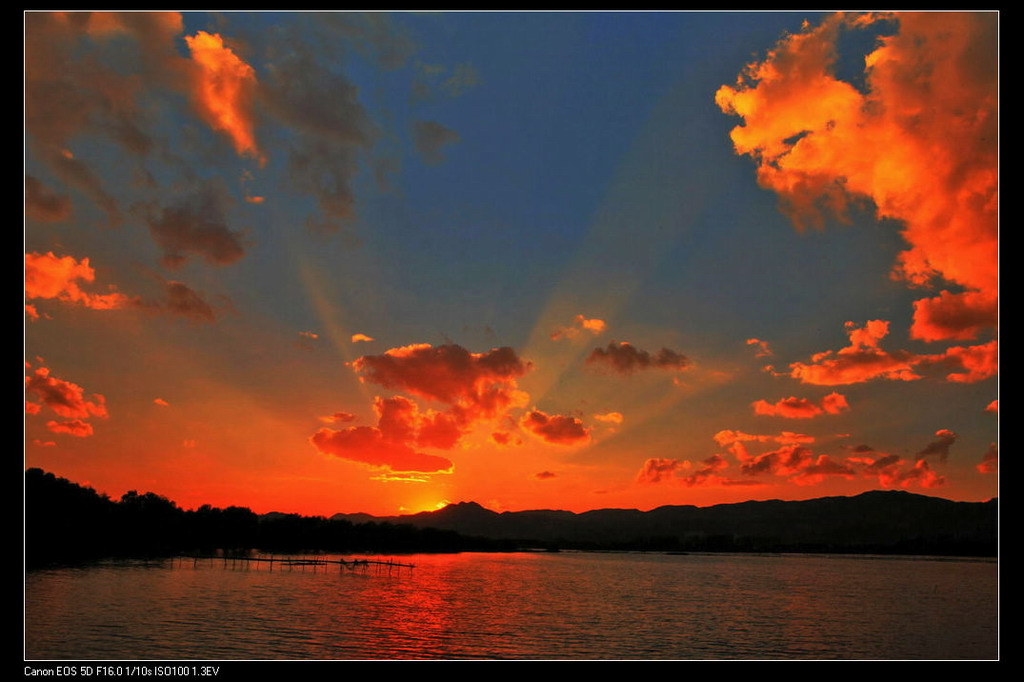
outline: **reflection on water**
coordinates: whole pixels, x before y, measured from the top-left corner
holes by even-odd
[[[395,658],[576,659],[717,659],[754,658],[968,659],[997,657],[997,562],[989,561],[782,555],[524,554],[435,554],[402,558],[416,564],[415,570],[345,570],[338,567],[268,567],[215,561],[118,564],[30,572],[26,578],[26,657],[32,659],[391,659]]]

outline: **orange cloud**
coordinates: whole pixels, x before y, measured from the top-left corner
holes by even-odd
[[[755,357],[767,357],[773,355],[773,352],[770,348],[768,342],[754,338],[751,338],[746,341],[747,345],[756,346]]]
[[[101,310],[121,308],[131,301],[128,297],[120,293],[98,294],[88,293],[82,290],[80,283],[91,284],[95,278],[95,272],[89,263],[89,258],[83,258],[80,262],[70,256],[57,256],[51,252],[45,254],[31,253],[25,254],[25,295],[27,299],[55,299],[60,301],[84,306],[92,309]]]
[[[417,452],[406,444],[385,439],[380,430],[374,427],[358,426],[339,431],[323,428],[319,430],[309,440],[319,451],[345,459],[387,469],[391,471],[403,473],[433,473],[450,471],[453,466],[451,461],[443,457]]]
[[[938,487],[945,484],[945,478],[933,471],[926,460],[921,459],[916,461],[914,465],[908,469],[901,469],[896,466],[889,466],[879,472],[879,483],[890,488],[896,486],[906,488],[916,484],[921,487],[928,488]]]
[[[785,445],[776,450],[761,454],[741,464],[741,469],[745,474],[754,475],[765,473],[784,476],[799,474],[814,461],[813,453],[810,449],[801,445]]]
[[[781,444],[813,443],[815,438],[809,435],[785,431],[777,435],[755,434],[748,434],[741,431],[729,430],[723,430],[716,433],[713,438],[720,446],[725,447],[738,442],[775,442]]]
[[[802,469],[789,480],[799,485],[815,485],[821,483],[827,476],[839,476],[849,479],[855,478],[856,473],[852,466],[837,461],[823,454],[812,461],[808,461]]]
[[[797,419],[814,417],[824,413],[837,414],[850,408],[845,397],[837,392],[833,392],[822,399],[820,406],[809,399],[792,397],[782,399],[773,404],[763,400],[756,401],[752,404],[755,414],[770,416],[778,416]]]
[[[73,419],[94,417],[108,418],[104,395],[93,394],[90,400],[85,398],[83,388],[73,383],[51,376],[48,367],[37,367],[31,375],[25,377],[25,385],[26,395],[34,395],[39,402],[31,404],[49,407],[53,412],[62,417]],[[39,412],[39,408],[32,407],[26,410],[34,414]]]
[[[569,339],[577,337],[581,332],[586,331],[596,336],[604,332],[607,327],[606,323],[600,319],[589,319],[580,314],[575,317],[571,325],[558,329],[550,335],[551,340]]]
[[[887,352],[879,348],[879,341],[889,333],[889,322],[881,320],[870,320],[860,329],[852,322],[847,322],[846,326],[851,344],[837,351],[826,351],[813,355],[810,363],[792,362],[790,375],[804,383],[820,385],[837,385],[858,383],[877,378],[884,378],[896,380],[914,380],[922,378],[912,370],[917,357],[906,351]]]
[[[463,434],[462,428],[465,424],[459,418],[450,414],[428,410],[422,413],[414,402],[402,396],[396,396],[389,398],[376,397],[374,404],[374,408],[378,415],[378,428],[387,440],[412,443],[419,447],[431,447],[443,449],[450,449],[455,445]]]
[[[54,433],[62,433],[78,437],[85,437],[92,436],[94,432],[91,424],[80,419],[75,419],[63,422],[51,421],[47,422],[46,426],[48,430]]]
[[[153,402],[157,405],[160,406],[165,407],[169,406],[169,403],[165,400],[161,398],[155,398]]]
[[[759,482],[749,479],[733,479],[719,475],[722,470],[728,468],[729,464],[723,456],[715,454],[702,461],[701,466],[688,475],[685,474],[695,466],[688,460],[682,460],[662,458],[648,458],[634,480],[641,484],[668,483],[689,487],[700,486],[714,486],[758,485]]]
[[[252,106],[257,86],[254,70],[225,45],[221,35],[198,31],[195,36],[184,37],[193,61],[197,67],[193,93],[198,110],[211,127],[228,135],[239,155],[247,155],[264,162],[255,140]]]
[[[637,483],[657,483],[663,481],[670,480],[675,476],[677,471],[684,470],[689,463],[683,460],[663,458],[648,458],[642,466],[636,477]]]
[[[535,474],[535,478],[540,480],[544,480],[556,477],[556,473],[549,471],[542,471]]]
[[[587,358],[587,364],[603,364],[607,365],[617,372],[627,375],[637,371],[652,368],[681,371],[687,368],[690,364],[688,358],[681,354],[663,347],[654,357],[647,351],[638,349],[627,342],[618,342],[612,341],[604,348],[595,348]]]
[[[922,361],[929,365],[936,365],[956,368],[961,371],[950,372],[946,377],[948,381],[964,383],[971,383],[983,380],[995,375],[998,370],[998,342],[994,340],[984,344],[967,347],[956,346],[948,348],[943,354],[924,357]]]
[[[744,119],[730,134],[737,154],[751,155],[758,163],[758,183],[778,193],[784,210],[798,226],[823,224],[822,208],[842,216],[851,201],[870,198],[879,217],[901,220],[908,249],[900,254],[893,273],[915,287],[941,280],[963,288],[963,292],[917,302],[913,335],[926,340],[973,338],[981,328],[994,323],[993,311],[997,294],[998,14],[987,12],[909,12],[882,15],[831,15],[817,27],[806,26],[801,33],[784,37],[762,62],[751,64],[732,86],[723,86],[715,95],[721,110]],[[865,93],[836,77],[833,70],[840,33],[865,27],[888,20],[899,28],[895,34],[878,38],[877,47],[865,59]]]
[[[921,299],[914,302],[914,321],[910,331],[911,337],[928,341],[947,340],[945,339],[967,340],[976,338],[984,329],[996,327],[998,320],[998,302],[995,296],[985,292],[971,291],[953,294],[943,289],[938,297]]]
[[[331,415],[319,417],[320,421],[327,423],[346,422],[351,422],[357,419],[356,415],[344,411],[340,411]]]
[[[994,400],[984,409],[987,411],[994,412],[998,412],[998,400]]]
[[[402,473],[433,473],[451,470],[454,464],[446,458],[418,452],[416,447],[431,447],[445,449],[452,448],[462,435],[459,422],[450,415],[429,410],[422,413],[414,402],[401,396],[389,398],[376,397],[373,407],[378,416],[378,426],[356,426],[338,430],[322,428],[311,437],[311,442],[320,452]]]
[[[809,363],[796,362],[790,365],[790,375],[806,384],[825,385],[837,385],[859,383],[875,379],[885,379],[911,381],[923,378],[917,371],[932,368],[945,368],[953,370],[946,375],[946,381],[966,383],[976,382],[995,375],[998,370],[998,342],[994,340],[984,344],[969,347],[957,346],[946,349],[943,353],[918,355],[905,350],[889,351],[883,350],[878,342],[888,334],[889,323],[881,320],[870,320],[862,327],[858,327],[852,322],[845,323],[851,344],[837,351],[825,351],[813,355]]]
[[[360,342],[369,342],[374,340],[374,338],[364,334],[360,333],[356,333],[351,336],[351,342],[355,343]]]
[[[619,425],[625,420],[622,414],[618,412],[610,412],[603,414],[594,414],[593,418],[601,422]]]
[[[390,389],[407,391],[416,395],[449,404],[468,418],[497,416],[507,408],[525,404],[526,394],[518,390],[516,380],[530,370],[531,364],[519,358],[512,348],[506,347],[493,349],[486,353],[472,353],[455,344],[436,346],[418,344],[388,350],[382,355],[360,357],[350,364],[363,382],[369,381]]]
[[[983,456],[981,462],[975,466],[978,472],[984,474],[994,474],[998,472],[998,452],[996,443],[991,443],[989,447]]]
[[[546,442],[561,445],[576,445],[589,441],[590,437],[589,429],[585,428],[581,420],[563,415],[549,415],[539,410],[534,409],[524,415],[520,421],[522,427],[540,437]]]

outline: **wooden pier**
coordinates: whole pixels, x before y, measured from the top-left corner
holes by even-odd
[[[304,571],[307,567],[312,567],[314,571],[322,567],[325,571],[336,565],[340,571],[348,570],[353,571],[358,570],[367,571],[373,568],[377,573],[399,571],[404,568],[411,569],[415,568],[415,564],[398,562],[392,559],[383,560],[367,559],[329,559],[320,557],[261,555],[188,555],[178,557],[174,560],[180,563],[192,560],[193,566],[197,566],[199,561],[221,562],[226,567],[238,568],[243,567],[248,568],[254,566],[258,568],[266,567],[273,572],[275,565],[280,569],[293,570],[297,567]]]

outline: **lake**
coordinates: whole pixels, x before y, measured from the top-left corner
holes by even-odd
[[[994,659],[998,657],[998,564],[995,560],[823,555],[684,555],[680,554],[542,553],[415,555],[395,559],[416,564],[415,569],[288,566],[217,561],[109,562],[91,566],[30,571],[25,578],[25,655],[27,659],[113,660],[552,659]]]

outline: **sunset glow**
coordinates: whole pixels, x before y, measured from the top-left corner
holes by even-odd
[[[998,14],[990,12],[816,13],[376,13],[28,12],[25,16],[25,467],[39,467],[118,498],[127,490],[154,491],[189,509],[205,504],[314,515],[419,513],[464,500],[503,510],[629,508],[851,495],[881,487],[976,502],[998,496],[999,223]]]

